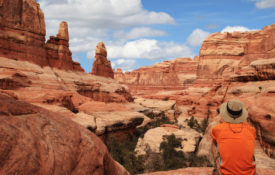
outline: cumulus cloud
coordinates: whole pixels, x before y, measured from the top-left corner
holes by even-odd
[[[179,57],[193,57],[194,55],[193,50],[189,47],[183,44],[179,44],[172,42],[162,42],[157,40],[151,39],[138,39],[140,40],[129,41],[125,43],[119,43],[121,44],[109,42],[105,43],[106,48],[108,52],[108,59],[114,59],[118,58],[125,59],[145,59],[154,60],[173,59]],[[94,56],[95,50],[91,50],[93,51],[88,52],[87,57],[89,58],[93,58]]]
[[[253,0],[251,1],[256,1],[256,7],[258,8],[262,8],[260,9],[265,8],[274,8],[275,6],[275,0]]]
[[[247,27],[239,26],[228,26],[224,28],[221,32],[222,33],[227,32],[231,33],[235,31],[243,32],[248,31],[254,31],[259,29],[248,29]]]
[[[135,39],[143,37],[151,37],[162,36],[167,35],[167,32],[160,30],[156,30],[151,28],[145,27],[140,27],[138,28],[133,28],[131,31],[127,32],[126,32],[123,30],[118,31],[114,33],[114,38],[119,39],[124,39],[126,40],[131,39]]]
[[[189,56],[193,56],[194,55],[192,49],[185,45],[179,44],[172,42],[161,42],[156,40],[144,39],[138,39],[140,40],[131,41],[126,43],[122,45],[112,45],[108,46],[108,52],[109,58],[118,58],[139,59],[149,59],[153,60],[162,59],[167,59],[181,57]]]
[[[195,29],[187,39],[187,42],[192,46],[200,46],[205,38],[207,38],[207,36],[211,33],[202,30],[200,29]]]
[[[138,66],[135,60],[129,59],[131,60],[127,59],[120,59],[112,61],[112,68],[115,69],[119,68],[123,70],[124,71],[131,71],[138,68],[137,66]]]
[[[147,10],[143,8],[141,0],[66,0],[68,1],[62,0],[55,1],[51,0],[40,0],[39,2],[44,12],[46,20],[47,25],[47,29],[53,27],[58,28],[56,22],[64,20],[69,22],[69,28],[75,28],[85,30],[90,29],[89,31],[79,32],[79,34],[87,34],[91,33],[95,29],[114,29],[124,27],[128,27],[141,25],[154,24],[168,24],[175,23],[175,21],[169,14],[162,12],[147,11]]]

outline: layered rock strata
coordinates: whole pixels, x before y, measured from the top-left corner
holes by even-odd
[[[261,30],[257,31],[245,32],[221,33],[216,33],[209,36],[203,43],[201,47],[199,60],[199,64],[197,73],[198,79],[198,83],[203,82],[208,84],[213,82],[213,80],[217,81],[224,78],[223,75],[225,73],[233,73],[239,70],[241,67],[250,65],[254,61],[261,59],[265,59],[274,58],[275,54],[275,24],[265,27]]]
[[[72,54],[69,48],[69,41],[68,24],[64,21],[60,23],[59,30],[57,36],[50,36],[50,38],[47,42],[46,44],[47,56],[48,63],[50,67],[53,67],[66,70],[83,71],[85,70],[80,66],[79,62],[74,62],[72,59]]]
[[[48,65],[46,57],[47,57],[45,45],[45,37],[46,31],[45,26],[44,15],[39,5],[36,1],[30,0],[17,0],[11,1],[7,0],[3,0],[0,4],[1,11],[0,12],[0,56],[2,56],[17,60],[21,60],[28,61],[39,65],[44,66]]]
[[[178,58],[171,61],[165,61],[161,63],[156,64],[151,67],[142,67],[137,70],[130,72],[123,73],[119,68],[115,73],[115,79],[122,83],[126,84],[130,87],[131,91],[135,94],[136,92],[140,94],[144,91],[156,91],[165,89],[166,90],[173,90],[182,89],[188,86],[194,82],[196,78],[196,74],[197,66],[198,62],[190,58]]]
[[[114,73],[112,69],[111,63],[108,59],[107,61],[107,51],[103,42],[99,42],[97,46],[96,45],[95,58],[93,64],[92,70],[91,74],[105,77],[114,78]]]
[[[60,25],[59,34],[55,37],[51,37],[45,45],[45,37],[46,33],[44,15],[38,3],[34,0],[14,0],[16,1],[3,0],[0,4],[1,11],[0,12],[0,56],[6,57],[11,59],[31,62],[43,67],[43,66],[47,66],[54,67],[61,69],[79,71],[84,71],[80,66],[80,64],[73,61],[71,55],[69,48],[69,44],[68,29],[67,25],[64,21]]]
[[[126,105],[133,100],[129,92],[128,87],[119,84],[113,79],[90,75],[83,72],[78,72],[66,71],[54,68],[46,67],[43,68],[35,64],[27,62],[11,60],[11,59],[0,57],[1,62],[0,75],[0,92],[9,94],[20,100],[25,101],[49,110],[66,116],[77,121],[85,119],[86,123],[78,122],[89,129],[104,138],[114,134],[119,135],[125,131],[125,135],[133,133],[133,129],[144,121],[144,115],[136,112]],[[96,119],[94,124],[89,124],[94,119]],[[102,112],[100,113],[94,114],[94,112]]]

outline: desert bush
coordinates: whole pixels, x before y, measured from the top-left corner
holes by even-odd
[[[161,156],[163,160],[164,165],[163,170],[167,170],[176,169],[184,167],[185,163],[185,157],[183,152],[181,151],[176,151],[176,148],[182,148],[181,143],[182,140],[180,138],[176,138],[176,137],[173,133],[172,135],[164,137],[164,140],[160,145]]]
[[[190,128],[194,129],[199,132],[204,133],[205,133],[206,129],[207,128],[209,123],[208,124],[208,120],[207,118],[203,119],[202,124],[201,122],[201,126],[196,119],[192,116],[189,120],[187,118],[187,123]]]
[[[137,142],[137,138],[136,137],[132,137],[132,139],[127,140],[123,142],[117,142],[115,138],[113,137],[111,137],[107,142],[106,144],[109,151],[114,160],[118,161],[121,165],[125,167],[131,174],[136,174],[145,172],[144,171],[144,158],[141,156],[136,156],[136,154],[134,151]]]

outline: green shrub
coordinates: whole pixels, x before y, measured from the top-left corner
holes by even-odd
[[[205,133],[206,129],[207,128],[209,123],[208,124],[208,120],[207,118],[203,119],[202,124],[201,122],[201,126],[196,119],[192,116],[189,120],[187,118],[187,122],[189,123],[187,123],[190,128],[194,129],[199,132]]]
[[[145,172],[144,171],[144,158],[141,156],[136,156],[135,152],[134,151],[137,141],[137,139],[138,138],[134,137],[132,139],[125,141],[121,143],[117,142],[115,138],[113,137],[111,137],[107,142],[106,144],[109,151],[114,160],[118,161],[121,165],[125,167],[131,174],[136,174]]]
[[[185,157],[183,152],[182,151],[178,151],[174,150],[177,148],[182,148],[181,143],[182,140],[180,138],[176,138],[176,137],[173,133],[172,135],[164,137],[164,140],[160,145],[161,156],[163,160],[164,165],[163,170],[167,170],[176,169],[184,167],[185,163]]]

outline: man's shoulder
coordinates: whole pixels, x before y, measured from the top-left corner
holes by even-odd
[[[256,134],[256,129],[252,126],[247,123],[245,123],[245,125],[250,132],[252,132],[252,134]]]

